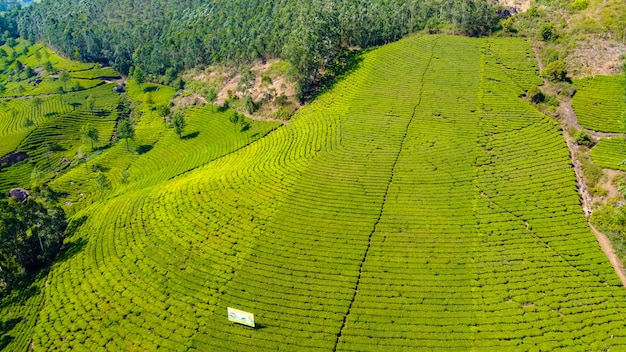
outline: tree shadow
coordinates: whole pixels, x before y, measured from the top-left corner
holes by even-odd
[[[28,274],[15,281],[10,290],[3,293],[2,301],[0,299],[0,307],[5,307],[19,304],[27,300],[32,297],[41,293],[41,285],[40,280],[45,280],[49,269],[44,269]]]
[[[70,102],[69,105],[72,106],[73,110],[75,110],[79,107],[82,106],[82,103],[78,102]]]
[[[111,111],[105,110],[96,110],[92,112],[94,113],[93,114],[98,117],[105,117],[110,115],[111,113]]]
[[[75,232],[87,221],[88,217],[85,215],[76,219],[72,219],[69,223],[65,231],[65,238],[69,238],[74,235]]]
[[[70,259],[83,250],[87,243],[87,239],[82,238],[72,241],[68,241],[64,243],[61,252],[55,261],[55,263],[61,263],[66,261]]]
[[[92,169],[93,172],[95,172],[99,171],[105,173],[111,170],[111,169],[112,168],[108,167],[98,164],[93,164],[91,169]]]
[[[153,146],[151,145],[139,145],[135,150],[136,153],[140,155],[148,152],[153,149]]]
[[[250,124],[247,124],[247,123],[241,127],[240,132],[244,132],[249,130],[251,128]]]
[[[197,132],[190,133],[182,137],[183,140],[187,140],[192,139],[197,137],[200,133],[199,131],[195,131]]]
[[[154,92],[158,90],[158,87],[152,86],[148,86],[143,89],[143,92],[147,93],[150,92]]]
[[[324,75],[305,92],[305,100],[309,101],[315,99],[318,95],[331,89],[337,84],[359,68],[363,60],[363,54],[367,51],[357,50],[343,50],[335,56],[326,69]]]
[[[2,350],[8,346],[15,338],[8,334],[23,318],[12,318],[0,323],[0,350]]]

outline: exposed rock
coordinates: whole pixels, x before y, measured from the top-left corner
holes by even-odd
[[[14,188],[9,191],[9,198],[13,198],[20,202],[24,202],[29,196],[28,192],[25,190],[21,188]]]

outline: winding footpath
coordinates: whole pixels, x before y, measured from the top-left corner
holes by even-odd
[[[579,123],[571,105],[571,100],[560,102],[559,111],[562,118],[560,119],[563,130],[563,135],[570,153],[571,161],[574,169],[581,198],[581,202],[583,210],[587,219],[587,223],[594,234],[602,250],[608,258],[616,273],[620,279],[624,287],[626,287],[626,274],[622,263],[613,248],[610,241],[607,236],[595,228],[589,219],[591,214],[592,197],[584,181],[582,166],[578,159],[578,148],[573,137],[566,132],[566,127],[572,126],[578,130],[583,128]],[[585,132],[594,138],[598,139],[622,136],[622,134],[616,133],[605,133],[584,129]]]
[[[578,159],[578,148],[573,137],[568,134],[566,128],[570,126],[578,130],[583,129],[576,116],[571,104],[571,98],[566,101],[560,102],[559,106],[560,122],[562,126],[563,135],[570,153],[571,161],[574,169],[580,195],[581,195],[581,204],[588,224],[591,230],[594,234],[602,250],[609,260],[624,287],[626,287],[626,275],[623,264],[617,255],[611,244],[607,236],[595,228],[589,219],[592,212],[591,208],[592,204],[592,197],[584,180],[584,176],[582,166]],[[597,139],[616,137],[620,137],[624,134],[616,133],[608,133],[600,132],[584,129],[587,134]],[[539,70],[543,70],[543,65],[538,54],[537,46],[532,45]]]

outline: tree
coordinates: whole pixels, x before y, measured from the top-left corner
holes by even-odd
[[[62,85],[64,90],[67,91],[67,84],[71,78],[69,73],[66,71],[61,71],[58,76],[58,80],[60,81]]]
[[[95,97],[93,95],[89,95],[87,98],[87,105],[89,110],[93,110],[95,106]]]
[[[236,125],[239,121],[239,114],[236,112],[235,112],[230,116],[229,121],[232,123]]]
[[[123,120],[120,125],[118,129],[118,138],[121,138],[126,140],[126,145],[127,151],[129,151],[129,147],[128,140],[130,139],[134,139],[135,135],[135,131],[133,126],[131,122],[128,120]]]
[[[548,22],[550,23],[545,23],[540,26],[538,33],[539,39],[540,39],[547,42],[556,40],[558,36],[556,31],[555,24],[552,22]]]
[[[60,96],[60,100],[63,101],[63,95],[64,95],[66,91],[63,86],[58,86],[56,90],[56,93]]]
[[[43,101],[40,97],[36,97],[32,99],[32,103],[34,110],[36,110],[37,115],[40,115],[40,108],[43,103]]]
[[[50,162],[50,157],[54,154],[59,151],[62,151],[63,149],[58,143],[54,142],[50,142],[46,144],[45,149],[45,154],[47,159],[48,169],[52,169]]]
[[[172,118],[172,123],[171,123],[174,128],[176,133],[179,137],[180,138],[182,138],[182,133],[184,129],[186,126],[186,122],[183,114],[179,111],[174,114]]]
[[[13,48],[16,46],[17,46],[17,42],[15,38],[11,37],[10,37],[6,39],[6,43],[5,43],[8,47]]]
[[[34,69],[30,66],[25,66],[24,73],[27,80],[35,75],[35,73]]]
[[[67,226],[65,214],[62,209],[56,206],[47,206],[37,198],[29,197],[25,202],[20,202],[13,200],[0,200],[0,281],[9,287],[21,276],[26,273],[35,271],[52,263],[59,251],[63,241],[64,231]]]
[[[140,69],[142,68],[138,66],[134,68],[132,77],[138,85],[140,85],[144,83],[144,78],[143,71]]]
[[[91,146],[92,152],[94,149],[94,143],[97,143],[99,140],[99,132],[97,128],[89,124],[85,125],[81,128],[81,135],[83,139],[88,140],[91,142]]]
[[[110,187],[110,182],[106,175],[103,173],[99,171],[97,174],[95,179],[97,188],[102,192],[105,189]]]
[[[567,68],[566,63],[560,60],[556,60],[548,64],[541,72],[542,76],[549,80],[554,81],[565,81],[567,78]]]
[[[212,87],[211,87],[206,90],[206,94],[205,96],[206,100],[210,103],[212,108],[212,112],[214,112],[214,104],[217,98],[217,91]]]
[[[250,96],[247,96],[245,100],[245,107],[246,111],[250,114],[253,114],[257,109],[257,105],[254,101]]]
[[[41,181],[43,178],[43,173],[38,167],[34,167],[32,171],[30,176],[31,180],[31,184],[34,186],[39,185]]]
[[[55,70],[52,63],[48,60],[44,62],[43,67],[45,71],[49,74],[52,74],[54,71]]]
[[[81,146],[76,153],[76,157],[79,163],[81,162],[85,163],[85,168],[87,171],[87,162],[86,164],[87,158],[87,154],[85,151],[85,150],[84,146]]]
[[[24,122],[24,127],[29,128],[35,125],[33,120],[29,117],[28,116]]]
[[[130,171],[127,169],[126,169],[122,172],[121,176],[120,181],[122,184],[127,184],[129,183],[130,175]]]
[[[24,85],[20,84],[15,88],[15,92],[19,95],[23,94],[26,90],[23,86]]]

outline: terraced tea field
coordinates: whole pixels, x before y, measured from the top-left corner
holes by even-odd
[[[38,169],[43,180],[50,179],[69,165],[83,145],[80,132],[82,126],[90,124],[98,130],[102,142],[99,146],[105,145],[112,134],[118,117],[117,107],[120,100],[119,94],[112,92],[115,83],[107,83],[106,79],[119,78],[119,74],[110,68],[100,68],[95,64],[81,63],[63,59],[41,45],[18,40],[16,47],[0,46],[7,56],[0,59],[0,84],[4,88],[0,92],[0,158],[14,151],[26,153],[29,158],[14,165],[0,165],[0,193],[6,193],[10,188],[31,186],[29,180],[34,169]]]
[[[626,110],[626,102],[623,97],[626,92],[625,81],[623,75],[614,75],[612,76],[596,76],[575,80],[574,83],[577,88],[577,92],[572,100],[572,104],[581,125],[587,129],[604,132],[616,132],[620,133],[624,131],[621,114]]]
[[[597,351],[626,349],[625,291],[589,229],[582,212],[567,149],[558,124],[518,97],[540,82],[530,46],[522,39],[475,39],[441,36],[416,36],[367,52],[357,70],[302,110],[284,126],[256,124],[252,135],[243,134],[207,107],[189,111],[190,132],[201,131],[194,139],[160,139],[147,154],[124,157],[121,143],[100,156],[113,172],[128,167],[137,178],[127,186],[115,182],[103,199],[80,207],[74,216],[76,229],[66,241],[69,250],[51,269],[30,300],[4,305],[5,312],[13,307],[19,323],[7,332],[9,350],[48,350],[295,351],[524,351],[528,350]],[[227,321],[227,306],[253,312],[258,325],[255,330]],[[82,177],[78,168],[55,181],[59,188]],[[142,121],[146,139],[155,120],[147,113]]]

